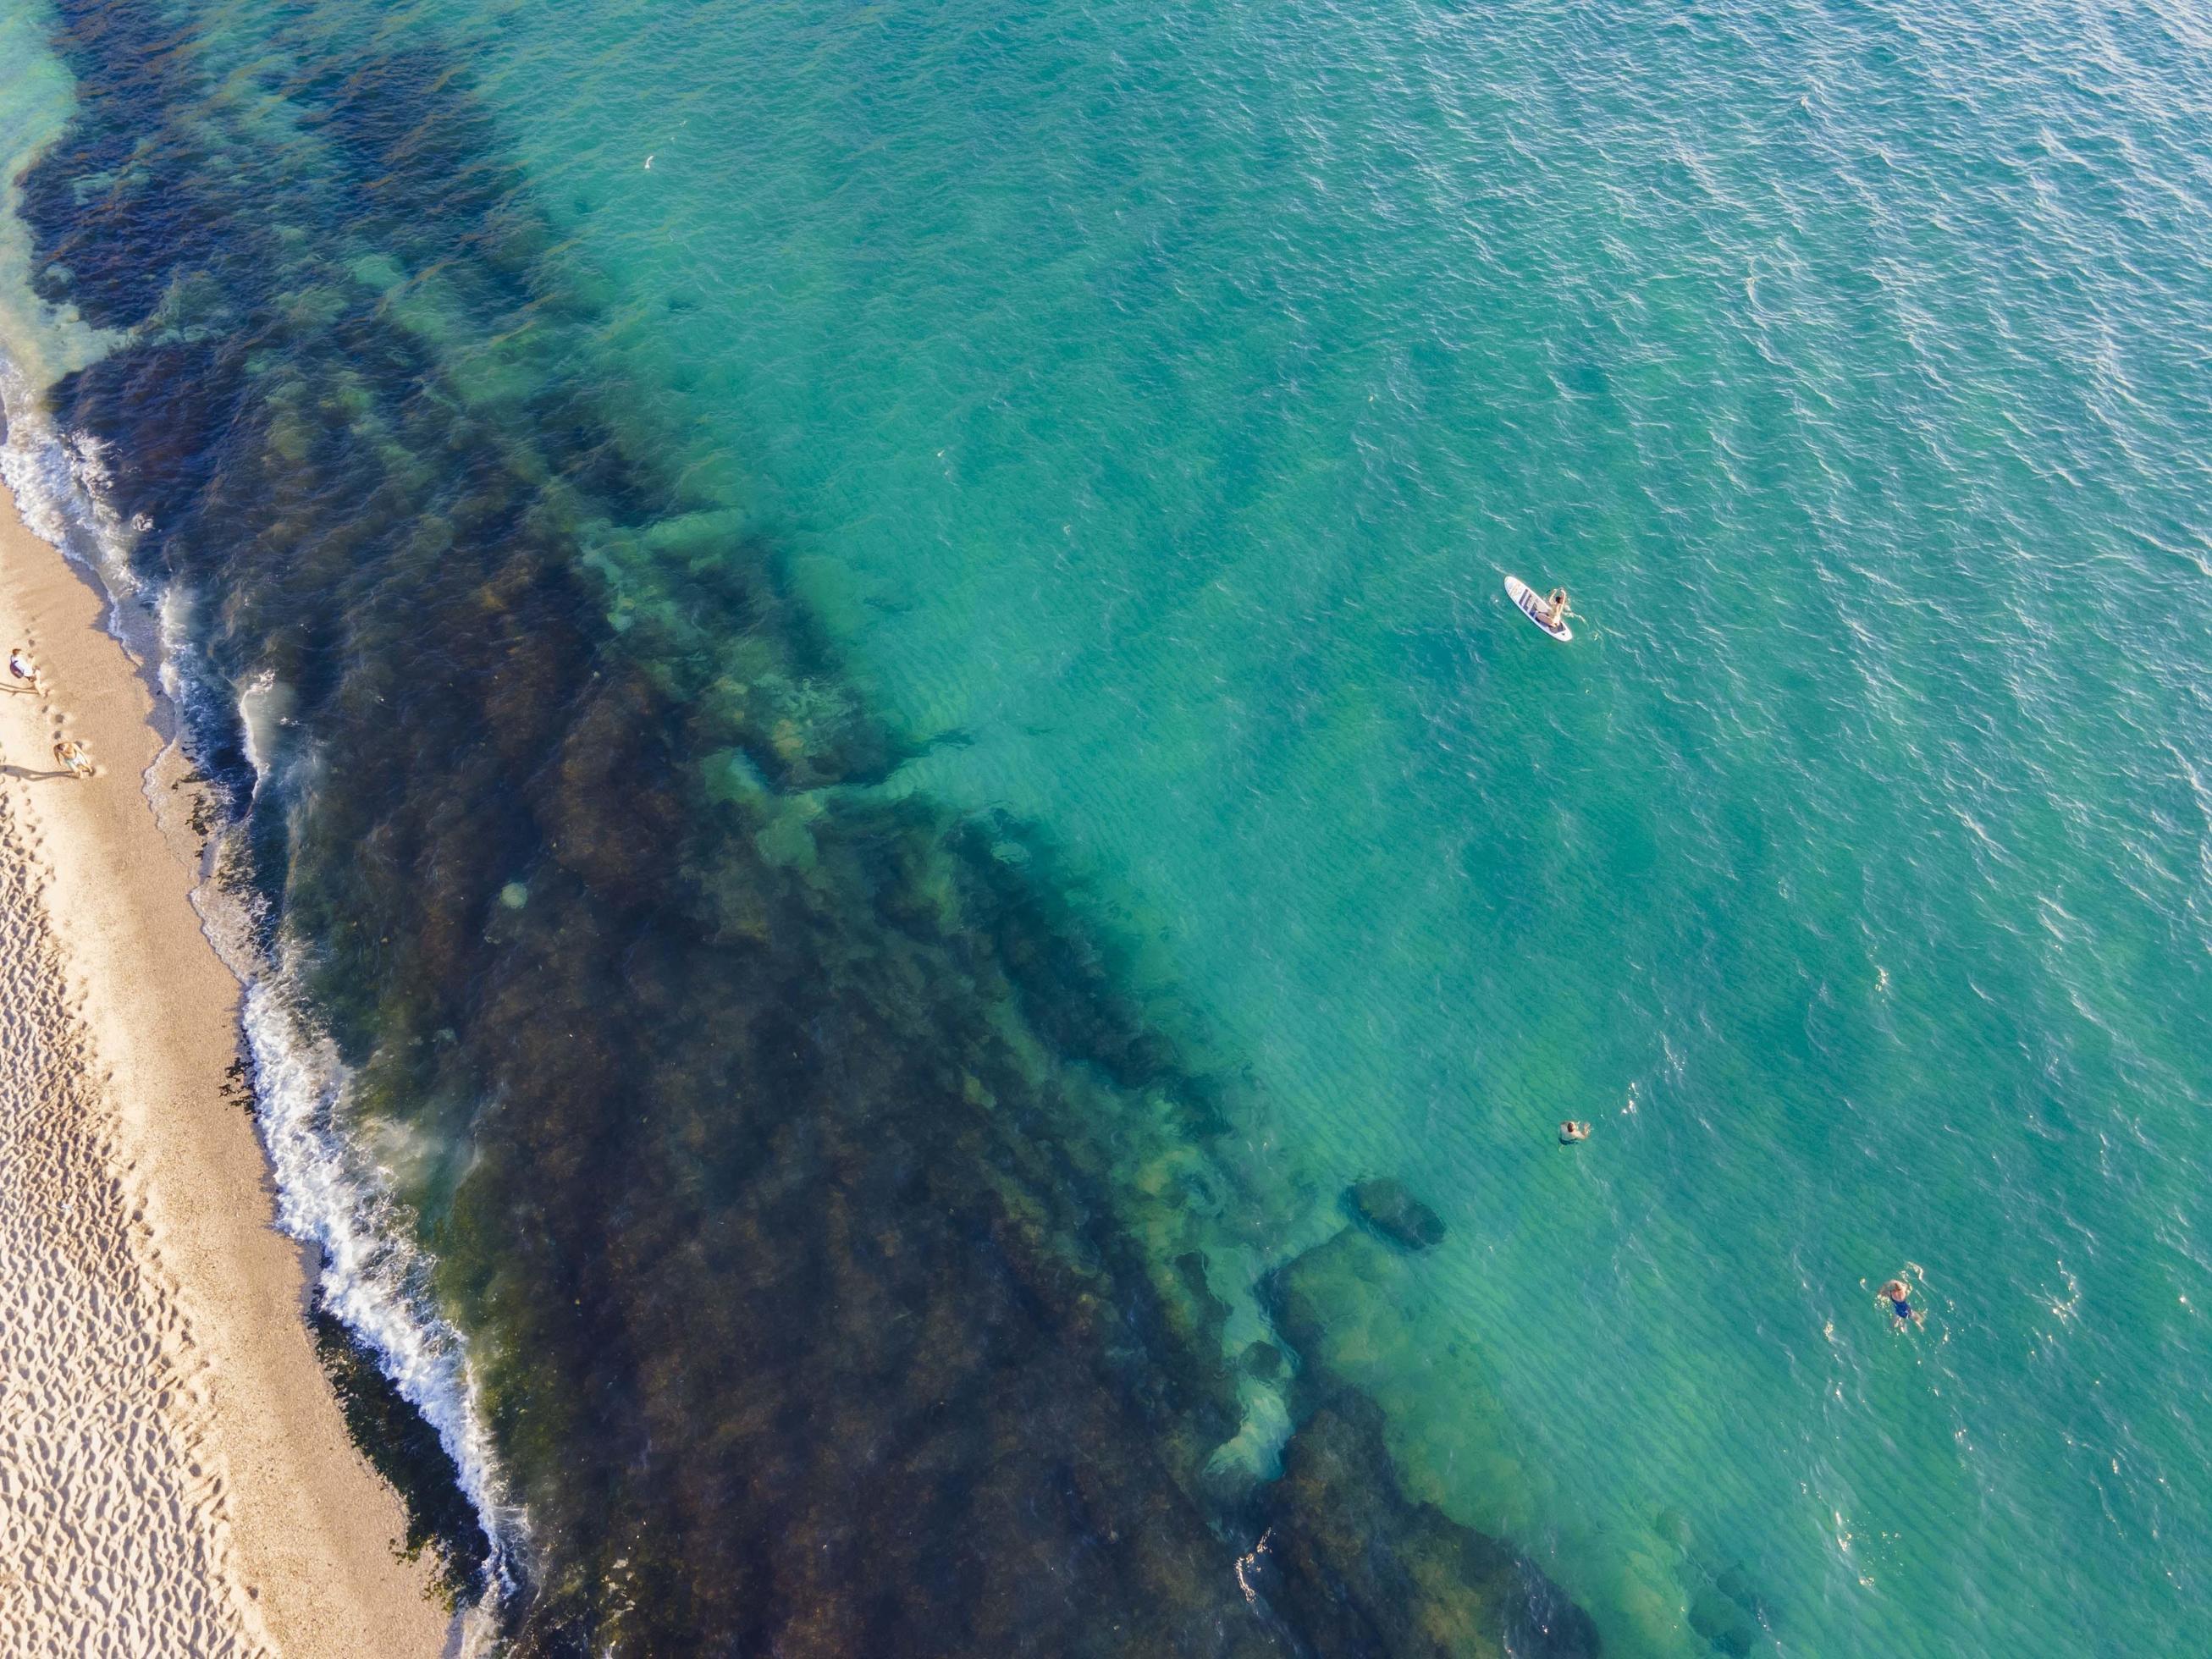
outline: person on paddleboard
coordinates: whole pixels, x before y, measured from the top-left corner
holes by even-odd
[[[1567,592],[1562,587],[1555,587],[1546,601],[1546,624],[1555,629],[1562,626],[1570,611]]]

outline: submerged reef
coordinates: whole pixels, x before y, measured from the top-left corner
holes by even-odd
[[[1602,1650],[1598,1630],[1559,1586],[1503,1540],[1462,1525],[1403,1490],[1378,1404],[1362,1386],[1362,1371],[1407,1341],[1395,1281],[1409,1269],[1406,1247],[1353,1224],[1301,1254],[1268,1275],[1261,1291],[1278,1331],[1300,1357],[1290,1402],[1296,1429],[1285,1450],[1283,1476],[1263,1498],[1277,1533],[1282,1598],[1323,1652],[1594,1656]],[[1362,1183],[1362,1188],[1389,1188],[1387,1214],[1431,1213],[1395,1181]]]
[[[1282,1478],[1267,1492],[1272,1571],[1259,1580],[1262,1589],[1318,1651],[1333,1654],[1535,1655],[1583,1659],[1601,1650],[1595,1626],[1558,1588],[1507,1545],[1452,1522],[1431,1504],[1410,1501],[1400,1489],[1384,1443],[1380,1412],[1354,1389],[1334,1390],[1288,1443]]]
[[[434,1260],[437,1300],[467,1336],[501,1471],[531,1518],[529,1582],[498,1610],[514,1653],[1592,1654],[1595,1636],[1540,1572],[1401,1489],[1375,1407],[1330,1360],[1327,1305],[1362,1267],[1336,1240],[1278,1275],[1279,1329],[1296,1356],[1297,1419],[1278,1480],[1224,1478],[1213,1454],[1240,1432],[1243,1381],[1282,1377],[1293,1361],[1269,1343],[1230,1356],[1208,1265],[1236,1198],[1212,1146],[1233,1090],[1164,1036],[1024,828],[878,787],[918,745],[866,708],[788,587],[741,477],[675,461],[599,337],[603,286],[561,245],[457,63],[406,27],[356,40],[294,16],[245,62],[151,4],[61,0],[77,115],[22,182],[45,294],[127,337],[57,391],[58,415],[97,453],[138,575],[188,595],[202,694],[186,705],[193,757],[229,802],[224,868],[258,904],[270,953],[352,1072],[351,1127],[402,1144],[397,1215]],[[1365,1182],[1348,1240],[1407,1269],[1443,1227],[1418,1200]],[[415,1444],[336,1332],[325,1350],[369,1438]],[[441,1512],[419,1524],[456,1562],[471,1559],[465,1528]],[[247,690],[284,712],[249,737],[238,703]]]
[[[1417,1252],[1431,1249],[1443,1241],[1446,1229],[1436,1212],[1416,1198],[1399,1182],[1392,1178],[1373,1178],[1353,1184],[1344,1194],[1347,1209],[1374,1231],[1407,1250]]]

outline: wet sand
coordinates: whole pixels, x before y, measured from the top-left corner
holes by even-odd
[[[234,1079],[238,987],[206,942],[190,903],[189,780],[155,728],[163,716],[127,655],[99,626],[100,600],[57,551],[27,532],[0,491],[0,652],[25,644],[40,671],[39,690],[23,693],[0,667],[0,1623],[10,1654],[434,1656],[449,1648],[449,1620],[427,1594],[428,1570],[395,1557],[404,1522],[398,1500],[351,1444],[302,1321],[307,1279],[299,1249],[275,1231],[265,1162]],[[82,741],[96,770],[72,781],[52,758],[58,738]],[[149,803],[148,768],[154,797],[179,805],[167,840]]]

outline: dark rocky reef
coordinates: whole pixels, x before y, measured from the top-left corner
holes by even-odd
[[[1742,1659],[1771,1640],[1776,1621],[1772,1609],[1754,1588],[1749,1575],[1741,1561],[1717,1569],[1702,1553],[1691,1522],[1680,1511],[1669,1508],[1656,1516],[1652,1530],[1662,1545],[1674,1553],[1676,1574],[1687,1601],[1687,1620],[1692,1631],[1715,1652],[1732,1659]]]
[[[1595,1626],[1541,1570],[1504,1541],[1455,1522],[1437,1509],[1406,1495],[1385,1441],[1382,1413],[1353,1379],[1348,1357],[1384,1350],[1398,1335],[1396,1279],[1417,1268],[1400,1249],[1354,1225],[1294,1258],[1262,1283],[1262,1297],[1278,1331],[1299,1358],[1290,1402],[1297,1427],[1285,1452],[1284,1476],[1261,1497],[1278,1577],[1267,1579],[1268,1598],[1322,1653],[1556,1656],[1560,1659],[1596,1655],[1601,1649]]]
[[[1557,1586],[1508,1546],[1452,1522],[1432,1505],[1409,1501],[1400,1489],[1383,1439],[1380,1411],[1355,1390],[1338,1389],[1301,1425],[1286,1449],[1283,1476],[1266,1493],[1269,1569],[1255,1581],[1261,1593],[1316,1652],[1336,1655],[1527,1656],[1530,1659],[1591,1659],[1601,1650],[1595,1625]]]
[[[1346,1189],[1343,1200],[1351,1213],[1380,1236],[1408,1251],[1419,1252],[1432,1249],[1446,1237],[1445,1224],[1432,1209],[1414,1196],[1395,1178],[1382,1177],[1360,1181]]]
[[[536,1582],[501,1612],[516,1655],[1273,1654],[1588,1651],[1541,1576],[1401,1492],[1370,1407],[1323,1386],[1338,1274],[1373,1268],[1333,1243],[1280,1276],[1279,1329],[1298,1350],[1304,1423],[1275,1488],[1224,1492],[1205,1471],[1242,1409],[1202,1250],[1226,1182],[1204,1148],[1224,1123],[1224,1087],[1184,1059],[1119,980],[1115,953],[1048,883],[1022,828],[868,789],[915,747],[851,693],[745,507],[745,483],[677,457],[599,355],[597,285],[532,201],[467,74],[414,23],[356,40],[287,13],[240,85],[170,12],[145,0],[59,0],[79,111],[23,186],[47,286],[134,341],[61,388],[61,417],[112,447],[112,507],[154,525],[132,555],[143,577],[193,587],[215,694],[187,709],[193,757],[238,814],[224,868],[261,898],[316,1016],[357,1075],[347,1107],[429,1149],[401,1197],[475,1360],[494,1439],[540,1547]],[[325,1332],[366,1440],[420,1449],[419,1436]],[[291,710],[258,787],[231,694],[279,685]],[[1441,1231],[1423,1206],[1372,1200],[1369,1222],[1408,1249]],[[1264,1612],[1248,1599],[1238,1565],[1264,1531],[1276,1541]],[[313,749],[312,793],[283,784],[286,763]]]
[[[1396,1279],[1408,1267],[1402,1252],[1358,1227],[1350,1225],[1273,1271],[1261,1285],[1261,1297],[1279,1334],[1297,1357],[1298,1367],[1291,1403],[1294,1414],[1303,1416],[1346,1382],[1340,1358],[1347,1352],[1382,1351],[1395,1345]]]

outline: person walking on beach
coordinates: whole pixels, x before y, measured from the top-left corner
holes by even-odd
[[[58,764],[66,769],[71,777],[80,779],[89,775],[93,769],[93,763],[83,744],[75,738],[56,742],[53,750],[54,758]]]
[[[20,646],[11,651],[8,662],[9,672],[16,690],[35,691],[37,688],[37,672],[27,654],[27,648]]]

